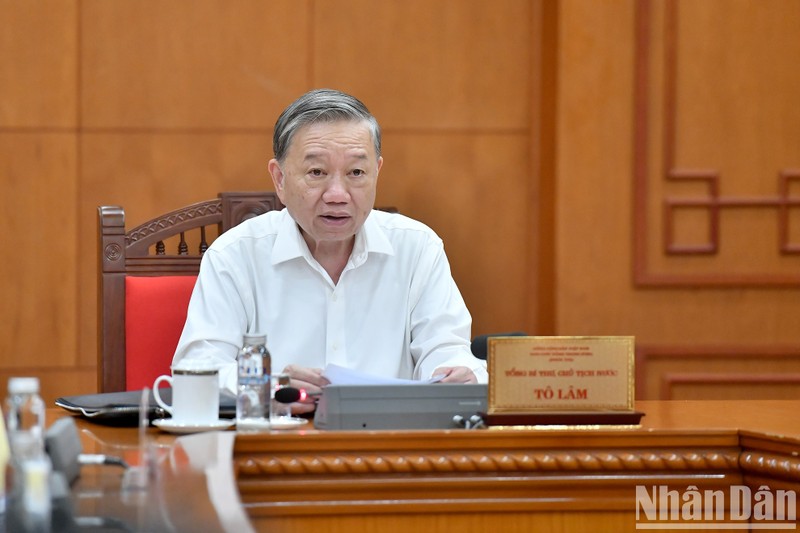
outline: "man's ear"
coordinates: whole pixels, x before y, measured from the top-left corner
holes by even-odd
[[[283,197],[284,183],[285,177],[279,164],[276,159],[271,159],[268,164],[268,168],[273,181],[274,186],[280,200],[283,202]]]

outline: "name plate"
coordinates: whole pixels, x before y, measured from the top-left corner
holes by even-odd
[[[621,336],[603,337],[518,337],[490,337],[488,341],[488,367],[489,373],[488,414],[551,411],[632,411],[634,407],[634,337]]]

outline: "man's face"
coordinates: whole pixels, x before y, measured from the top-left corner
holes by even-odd
[[[383,160],[377,156],[369,128],[365,122],[346,121],[305,125],[295,133],[282,164],[273,159],[268,164],[279,198],[299,225],[312,253],[320,243],[349,244],[368,216],[374,204],[378,176]]]

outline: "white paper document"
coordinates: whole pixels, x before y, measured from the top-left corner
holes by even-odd
[[[439,381],[444,377],[438,375],[426,380],[417,380],[383,377],[348,368],[333,364],[328,364],[324,369],[322,374],[332,385],[380,385],[403,384],[419,384],[434,383]]]

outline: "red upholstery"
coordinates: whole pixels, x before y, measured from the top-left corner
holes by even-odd
[[[172,358],[185,322],[189,300],[196,281],[196,276],[126,276],[125,330],[126,334],[126,390],[138,390],[152,386],[156,377],[162,374],[169,374]]]

